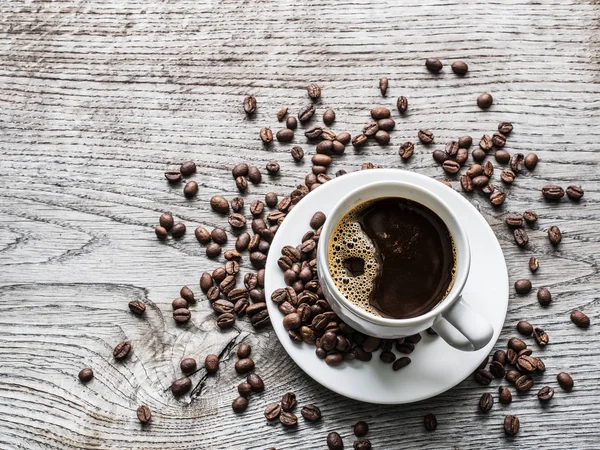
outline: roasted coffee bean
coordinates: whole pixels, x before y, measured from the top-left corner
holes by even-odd
[[[507,387],[503,386],[500,386],[498,390],[499,391],[498,398],[499,402],[502,404],[506,405],[511,403],[512,401],[512,395],[510,391]]]
[[[84,368],[79,372],[78,377],[79,378],[81,382],[86,383],[90,381],[94,376],[93,370],[90,368]]]
[[[182,176],[180,172],[181,171],[169,171],[164,173],[165,178],[166,178],[169,183],[176,183],[181,181]]]
[[[462,166],[467,161],[468,157],[468,153],[467,149],[459,148],[457,153],[455,157],[455,161]]]
[[[503,134],[506,135],[510,134],[512,132],[513,128],[513,127],[512,123],[508,122],[502,122],[498,124],[498,131]]]
[[[472,156],[475,162],[482,162],[486,157],[486,152],[484,151],[480,148],[477,148],[472,151]]]
[[[292,410],[295,407],[296,403],[296,397],[294,393],[290,392],[287,393],[283,395],[281,402],[282,410],[288,412]]]
[[[364,133],[360,133],[353,138],[351,142],[352,142],[353,147],[357,148],[361,147],[366,143],[368,139],[366,135]]]
[[[437,427],[437,419],[435,415],[431,413],[424,416],[424,425],[426,430],[430,432],[434,431]]]
[[[167,231],[171,229],[174,223],[174,220],[172,214],[168,212],[166,212],[160,215],[159,222],[160,226],[167,230]]]
[[[489,161],[486,161],[483,166],[483,174],[489,178],[491,178],[493,174],[494,170],[493,164]]]
[[[178,297],[179,298],[175,298],[172,302],[172,306],[173,310],[181,309],[183,308],[187,308],[188,306],[188,302],[184,298]]]
[[[235,197],[235,198],[231,200],[231,207],[234,212],[238,213],[243,210],[244,205],[244,201],[243,198],[239,197]]]
[[[484,393],[480,398],[478,406],[479,406],[479,410],[483,413],[487,413],[488,412],[492,409],[494,402],[493,396],[489,393]]]
[[[482,175],[483,173],[483,168],[480,164],[474,163],[467,170],[465,174],[471,178],[475,178]]]
[[[310,98],[314,100],[318,99],[321,95],[321,91],[320,87],[316,84],[312,83],[307,86],[307,91]]]
[[[283,128],[279,130],[278,130],[275,136],[276,136],[277,141],[286,143],[292,141],[294,137],[294,131],[291,129],[287,128]]]
[[[379,130],[378,126],[376,122],[373,122],[366,124],[363,129],[363,134],[368,137],[374,137],[375,135]]]
[[[411,363],[411,358],[407,357],[401,357],[394,361],[392,368],[395,372],[405,367]]]
[[[257,392],[258,393],[263,392],[265,388],[264,383],[261,377],[254,373],[252,373],[247,376],[247,383],[249,383],[251,387],[253,392]]]
[[[192,382],[190,378],[186,377],[182,377],[173,381],[171,385],[171,389],[172,393],[176,396],[180,396],[185,394],[190,390],[192,386]]]
[[[330,156],[322,154],[315,154],[311,159],[312,163],[318,166],[327,166],[331,164],[332,160]]]
[[[251,323],[253,327],[258,329],[267,326],[271,324],[270,318],[268,312],[269,311],[265,309],[255,314],[251,317]]]
[[[235,413],[239,413],[244,412],[247,408],[249,403],[248,399],[242,396],[241,396],[232,401],[232,408]]]
[[[573,390],[574,382],[572,378],[568,373],[564,372],[560,372],[557,376],[557,380],[560,386],[563,390],[569,391]]]
[[[517,379],[516,378],[515,385],[516,389],[520,392],[527,392],[533,387],[534,383],[530,376],[526,375],[522,375],[522,376]]]
[[[247,397],[252,393],[252,390],[250,384],[246,382],[243,382],[238,385],[238,392],[240,396]]]
[[[469,176],[465,175],[461,175],[460,180],[461,188],[466,192],[472,192],[474,189],[472,180]]]
[[[584,195],[584,190],[579,186],[571,185],[567,187],[566,192],[567,196],[571,199],[577,201],[581,199]]]
[[[399,96],[396,103],[398,111],[402,114],[404,114],[407,110],[408,106],[408,102],[407,98],[403,96]]]
[[[279,421],[283,426],[288,427],[292,427],[297,425],[297,419],[296,415],[290,412],[281,411],[280,415],[279,416]]]
[[[516,174],[520,173],[522,170],[523,163],[524,157],[522,153],[517,153],[513,155],[512,156],[509,163],[510,169]]]
[[[212,302],[218,299],[220,295],[220,291],[218,287],[219,286],[213,286],[208,289],[208,290],[206,294],[207,298],[210,302]]]
[[[340,435],[336,432],[330,432],[327,437],[327,445],[329,450],[343,450],[344,446],[343,441]]]
[[[529,373],[536,371],[537,365],[536,360],[530,356],[524,355],[519,356],[517,360],[517,367],[520,372]]]
[[[493,103],[493,98],[491,94],[487,93],[481,93],[477,99],[477,105],[482,109],[487,109],[491,107]]]
[[[233,213],[229,216],[228,221],[232,228],[238,229],[241,228],[245,227],[246,223],[246,219],[244,215],[239,213]]]
[[[284,108],[280,109],[276,116],[278,121],[281,122],[285,117],[287,115],[288,109],[287,107],[282,107]]]
[[[333,148],[333,142],[328,140],[322,140],[316,147],[316,152],[319,154],[327,154],[332,152]]]
[[[523,356],[531,356],[531,355],[533,352],[531,348],[527,348],[518,352],[518,357]]]
[[[266,255],[258,251],[257,251],[250,253],[250,261],[253,266],[254,267],[259,269],[264,267],[266,263],[266,259],[267,259]]]
[[[353,431],[356,437],[362,437],[366,435],[367,434],[369,429],[368,424],[364,421],[358,421],[353,427]]]
[[[222,245],[227,243],[227,235],[226,231],[221,228],[216,227],[212,230],[210,234],[213,241],[217,244],[218,244]]]
[[[220,195],[216,195],[212,197],[211,196],[210,202],[211,208],[215,211],[219,213],[225,214],[229,212],[229,203],[226,198]]]
[[[485,152],[487,153],[491,149],[493,145],[492,139],[489,135],[485,134],[487,135],[483,135],[479,142],[479,148]]]
[[[548,200],[558,200],[564,197],[564,191],[562,187],[555,185],[546,185],[542,188],[541,192],[544,198]]]
[[[379,107],[375,107],[370,110],[371,117],[376,121],[389,118],[391,114],[390,110],[388,108],[381,106],[377,106]]]
[[[309,421],[310,422],[314,422],[319,421],[322,417],[322,415],[320,409],[315,405],[311,404],[305,406],[301,409],[301,413],[305,420]]]
[[[534,170],[537,165],[538,161],[538,156],[534,153],[528,153],[524,159],[524,164],[527,169],[531,171]]]
[[[310,140],[316,140],[320,138],[324,138],[322,136],[324,130],[320,127],[316,126],[305,131],[305,136]]]
[[[539,302],[541,306],[549,306],[552,301],[552,297],[550,291],[546,288],[542,288],[538,290],[537,295],[538,302]]]
[[[129,356],[132,347],[130,343],[128,342],[120,342],[122,343],[117,344],[114,349],[113,351],[113,355],[116,360],[123,360]]]
[[[331,353],[326,356],[325,361],[327,365],[334,367],[340,365],[343,361],[343,357],[341,353]]]
[[[445,152],[450,156],[454,156],[457,154],[459,147],[458,148],[458,143],[455,141],[451,141],[446,144],[445,148]]]
[[[150,421],[152,416],[151,411],[149,407],[145,405],[142,405],[138,407],[136,412],[138,419],[142,424],[146,424]]]
[[[510,370],[506,372],[505,378],[506,380],[511,383],[514,384],[518,378],[522,376],[522,375],[519,371],[515,370]]]
[[[459,138],[457,142],[460,149],[461,148],[468,149],[472,144],[472,137],[467,135]]]
[[[460,165],[454,161],[450,160],[446,160],[442,165],[442,169],[447,173],[450,174],[454,174],[458,173],[460,169]]]
[[[537,344],[541,346],[546,346],[549,342],[549,338],[547,334],[543,329],[535,327],[533,332],[533,336]]]
[[[495,378],[501,378],[505,376],[505,372],[504,365],[501,363],[497,361],[493,361],[490,365],[489,370]]]
[[[539,269],[539,259],[533,256],[531,257],[530,257],[528,265],[531,272],[534,273]]]
[[[445,151],[439,150],[435,150],[432,154],[434,160],[440,164],[444,163],[445,161],[449,159],[449,157],[446,153]]]
[[[315,212],[310,221],[310,227],[316,230],[321,227],[325,223],[326,217],[324,213],[320,211],[316,212],[316,214]],[[297,257],[300,258],[300,256]]]
[[[252,302],[257,303],[259,303],[264,302],[265,298],[263,289],[261,290],[254,288],[256,289],[251,289],[249,292],[249,296]]]
[[[272,161],[268,163],[267,162],[266,168],[267,172],[272,175],[279,173],[280,169],[280,165],[276,162]]]
[[[235,322],[235,316],[231,313],[226,313],[218,316],[217,321],[217,326],[220,328],[224,329],[229,328],[233,326]]]
[[[257,167],[251,166],[250,165],[248,172],[248,180],[254,184],[259,184],[262,180],[262,175],[260,171]]]
[[[506,351],[500,349],[494,352],[493,358],[492,358],[494,362],[499,362],[502,366],[506,365],[507,361]]]
[[[451,68],[454,73],[458,75],[465,75],[468,71],[468,66],[465,62],[461,61],[457,61],[451,64]]]
[[[246,176],[248,173],[248,164],[246,163],[238,163],[232,170],[232,174],[234,179],[238,177],[239,176]]]
[[[501,164],[505,164],[509,163],[511,157],[509,153],[507,151],[503,150],[496,150],[495,154],[494,156],[497,162]]]
[[[506,136],[501,133],[494,133],[492,137],[492,141],[493,145],[499,148],[504,147],[506,143]]]
[[[271,129],[267,127],[262,127],[259,133],[260,138],[263,142],[265,144],[269,144],[272,142],[273,138],[273,134]]]
[[[512,349],[517,353],[526,348],[527,348],[527,344],[522,340],[516,337],[513,337],[509,339],[508,344],[508,348]]]
[[[145,312],[146,308],[146,306],[143,301],[138,300],[135,300],[130,302],[129,303],[128,305],[131,312],[137,315],[141,315]]]
[[[248,246],[250,242],[251,238],[250,234],[246,232],[243,232],[238,236],[236,240],[235,247],[238,252],[242,252],[248,249]]]
[[[500,174],[500,177],[503,182],[509,184],[513,183],[516,177],[516,174],[510,169],[503,169]]]
[[[382,351],[380,354],[380,359],[383,363],[390,364],[394,362],[396,358],[396,356],[393,352],[389,351]]]
[[[196,165],[193,161],[189,160],[184,162],[183,162],[180,167],[180,171],[183,176],[189,176],[195,173],[196,173]]]
[[[375,141],[379,144],[382,145],[388,145],[390,141],[390,136],[388,132],[383,130],[379,130],[374,136]]]
[[[510,348],[508,348],[506,352],[507,358],[507,363],[512,365],[516,364],[516,362],[518,358],[518,354],[514,349]]]
[[[430,130],[426,129],[420,129],[418,133],[418,137],[421,142],[426,145],[431,144],[434,140],[434,136],[433,134]]]
[[[353,444],[353,449],[356,450],[370,450],[372,449],[371,442],[367,439],[362,439],[355,441]]]
[[[525,247],[528,243],[529,242],[528,238],[528,234],[524,228],[518,228],[513,231],[513,233],[514,239],[516,244],[521,247]]]
[[[474,177],[472,180],[473,186],[480,189],[487,185],[489,183],[489,179],[486,175],[481,175]]]
[[[508,214],[505,218],[505,222],[508,226],[513,227],[521,227],[523,224],[523,219],[521,215],[512,213],[514,214]]]
[[[561,242],[562,238],[561,232],[559,228],[556,226],[551,226],[548,230],[547,235],[548,233],[548,238],[551,244],[553,245],[557,245]]]
[[[257,105],[256,98],[253,96],[248,95],[244,98],[244,102],[243,105],[245,113],[249,115],[254,114],[256,111]]]
[[[298,115],[298,119],[302,124],[306,123],[311,119],[315,112],[315,108],[313,104],[310,104],[301,109]]]
[[[537,394],[538,399],[543,402],[547,402],[548,401],[553,397],[554,393],[554,389],[548,386],[545,386],[540,389]]]
[[[188,373],[192,372],[196,370],[197,366],[196,360],[194,358],[188,357],[189,358],[184,358],[180,363],[180,368],[183,373]]]
[[[332,125],[335,120],[336,116],[335,112],[331,109],[327,109],[323,114],[323,122],[328,126]]]
[[[180,309],[174,310],[173,313],[173,317],[176,322],[181,323],[185,323],[189,321],[191,317],[191,314],[188,308],[180,308]]]
[[[381,77],[379,81],[379,88],[382,96],[384,96],[386,95],[389,83],[389,81],[387,77]]]
[[[510,415],[506,415],[504,421],[504,431],[507,436],[512,437],[516,436],[519,432],[520,426],[519,420],[517,416]]]
[[[292,158],[297,162],[301,161],[302,160],[304,156],[304,152],[302,148],[298,146],[294,146],[290,151]]]
[[[427,58],[425,62],[425,65],[427,69],[431,72],[436,73],[440,72],[442,70],[443,66],[442,62],[437,58]]]
[[[532,284],[530,280],[526,279],[520,279],[516,281],[515,280],[514,286],[516,293],[521,294],[526,294],[530,292],[532,287]]]
[[[172,237],[178,239],[182,237],[185,233],[186,231],[186,227],[184,223],[180,222],[174,224],[171,230]]]
[[[475,371],[474,377],[475,381],[480,384],[483,385],[489,385],[494,377],[492,373],[487,370],[483,369],[482,369]]]
[[[196,302],[196,300],[193,291],[187,286],[183,286],[180,291],[180,296],[186,300],[189,304],[192,304]]]
[[[227,294],[232,290],[235,288],[236,280],[235,281],[235,276],[231,275],[227,275],[219,284],[219,288],[222,293]],[[230,311],[226,311],[224,312],[228,312]]]
[[[533,332],[533,327],[529,322],[525,321],[519,321],[516,327],[519,333],[526,336],[530,336]]]
[[[249,358],[243,358],[236,361],[235,365],[235,369],[238,374],[245,374],[252,371],[254,368],[254,362],[251,358],[247,357]]]
[[[588,316],[582,312],[578,310],[574,310],[570,315],[571,320],[577,327],[582,328],[589,328],[590,324],[590,320]]]
[[[265,408],[264,413],[265,418],[270,421],[274,420],[278,418],[281,412],[281,408],[279,404],[277,403],[271,403]]]
[[[531,224],[536,222],[538,219],[537,213],[535,211],[531,210],[526,210],[523,214],[523,219],[524,217],[525,221]]]
[[[225,268],[223,267],[218,267],[214,269],[212,273],[212,277],[216,284],[217,283],[221,283],[227,276],[227,272]]]
[[[283,320],[284,329],[289,330],[295,329],[301,326],[301,319],[296,312],[285,316]]]

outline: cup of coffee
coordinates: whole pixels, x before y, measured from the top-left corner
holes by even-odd
[[[461,294],[468,277],[471,257],[468,237],[459,219],[437,195],[414,183],[385,181],[369,184],[358,188],[345,196],[329,215],[320,235],[317,257],[318,274],[324,294],[336,314],[355,329],[369,336],[391,339],[409,336],[433,328],[449,345],[462,350],[479,350],[489,343],[493,335],[493,329],[487,321],[471,309]]]

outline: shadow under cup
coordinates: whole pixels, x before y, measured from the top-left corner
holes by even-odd
[[[333,310],[347,323],[356,329],[368,335],[384,338],[400,338],[421,332],[432,326],[442,313],[460,298],[460,294],[466,282],[470,266],[470,250],[467,236],[457,217],[442,200],[427,190],[417,185],[411,183],[391,182],[377,182],[360,187],[346,195],[336,206],[328,217],[321,233],[317,256],[319,277],[323,291]],[[417,317],[402,319],[382,317],[368,312],[348,300],[338,289],[330,273],[328,252],[331,235],[342,218],[353,209],[367,201],[392,197],[407,199],[423,205],[435,213],[446,225],[454,242],[455,250],[455,275],[453,284],[446,296],[430,310]]]

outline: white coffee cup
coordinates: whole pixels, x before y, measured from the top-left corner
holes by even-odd
[[[456,348],[468,351],[479,350],[489,343],[493,335],[493,329],[487,321],[471,309],[461,294],[466,283],[469,273],[471,257],[468,237],[459,219],[438,196],[424,188],[412,183],[389,181],[372,183],[359,187],[345,196],[334,208],[327,218],[320,235],[317,257],[317,270],[323,292],[335,313],[345,322],[357,330],[367,335],[387,339],[401,338],[422,332],[431,327],[449,344]],[[331,276],[328,263],[328,245],[334,228],[347,212],[366,201],[385,197],[397,197],[404,198],[420,203],[436,213],[447,226],[454,240],[457,252],[456,273],[454,283],[450,291],[442,301],[431,310],[417,317],[405,319],[396,319],[377,316],[366,311],[350,302],[337,288]]]

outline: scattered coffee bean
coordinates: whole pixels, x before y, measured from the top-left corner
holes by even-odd
[[[180,171],[183,176],[189,176],[195,173],[196,173],[196,165],[193,161],[189,160],[184,162],[183,162],[180,167]]]
[[[405,367],[411,363],[411,358],[407,357],[401,357],[394,361],[392,368],[395,372]]]
[[[235,413],[239,413],[244,412],[247,408],[249,403],[248,399],[242,396],[241,396],[232,401],[232,408]]]
[[[301,161],[302,160],[304,156],[304,152],[302,148],[298,146],[294,146],[290,151],[292,158],[297,162]]]
[[[335,120],[336,116],[335,112],[331,109],[327,109],[323,114],[323,122],[328,126],[332,125]]]
[[[495,147],[500,148],[504,147],[506,143],[506,137],[501,133],[494,133],[492,137],[492,142]]]
[[[528,238],[528,234],[524,228],[518,228],[513,231],[513,233],[514,239],[516,244],[521,247],[525,247],[528,243],[529,242]]]
[[[549,342],[549,338],[547,334],[543,329],[535,327],[533,332],[533,336],[537,344],[541,346],[546,346]]]
[[[371,442],[367,439],[362,439],[355,441],[353,444],[353,449],[356,450],[370,450],[372,449]]]
[[[195,235],[197,239],[201,244],[205,244],[209,243],[211,239],[211,235],[209,231],[205,228],[201,226],[198,226],[195,231]]]
[[[320,228],[325,223],[326,217],[324,213],[320,211],[316,212],[316,214],[315,212],[310,221],[310,227],[316,230]]]
[[[360,133],[362,134],[357,135],[351,140],[353,147],[358,148],[362,147],[366,143],[368,139],[366,135],[364,133]]]
[[[529,258],[529,268],[532,273],[535,273],[539,268],[539,259],[533,256]]]
[[[180,308],[180,309],[174,310],[173,313],[173,317],[176,322],[181,323],[185,323],[189,321],[191,317],[191,314],[188,308]]]
[[[432,432],[433,430],[434,432],[437,427],[437,420],[435,415],[431,413],[424,416],[424,425],[426,430]]]
[[[427,69],[431,72],[436,73],[440,72],[442,70],[443,66],[442,62],[437,58],[427,58],[425,62],[425,65]]]
[[[206,356],[204,363],[205,368],[207,373],[212,374],[216,373],[218,371],[219,365],[219,357],[214,354],[210,354]]]
[[[318,421],[322,418],[322,414],[320,410],[316,405],[311,404],[304,406],[301,410],[301,414],[304,418],[306,420],[310,422],[314,422]]]
[[[251,358],[247,358],[239,359],[235,364],[235,369],[237,373],[241,374],[245,374],[252,371],[254,368],[254,362]]]
[[[550,291],[546,288],[542,288],[538,290],[537,295],[538,302],[539,302],[541,306],[549,306],[552,301],[552,297]]]
[[[374,138],[377,143],[381,145],[388,145],[390,141],[390,136],[388,132],[383,130],[378,130],[374,137]]]
[[[172,214],[168,212],[166,212],[160,215],[159,222],[160,226],[167,230],[167,231],[171,229],[174,223],[174,220]]]
[[[472,143],[472,137],[467,135],[459,138],[457,142],[460,149],[461,148],[467,149],[471,147]]]
[[[192,304],[196,302],[196,300],[193,291],[187,286],[183,286],[180,291],[180,296],[186,300],[189,304]]]
[[[258,393],[263,392],[265,388],[264,382],[260,376],[254,373],[250,373],[247,377],[247,383],[250,384],[252,391]]]
[[[143,301],[135,300],[130,302],[129,303],[128,305],[131,312],[137,315],[142,315],[145,311],[146,310],[146,306]]]
[[[403,114],[407,111],[408,106],[408,102],[407,98],[403,96],[399,96],[397,100],[397,108],[400,113]]]
[[[229,212],[229,203],[226,198],[220,195],[214,195],[210,200],[210,204],[212,209],[216,212],[220,213],[225,214]]]
[[[166,178],[169,183],[177,183],[181,181],[182,176],[180,172],[178,171],[169,171],[164,173],[165,178]]]
[[[238,213],[242,211],[244,206],[244,199],[241,197],[236,197],[231,200],[231,207],[234,212]]]
[[[285,143],[290,142],[293,140],[294,136],[294,131],[288,128],[285,128],[278,130],[276,134],[276,138],[279,142],[283,142]]]
[[[485,369],[480,369],[475,372],[474,377],[475,381],[480,384],[483,385],[489,385],[494,377],[492,373]]]
[[[548,233],[548,238],[551,244],[555,246],[559,244],[561,242],[562,238],[561,232],[559,228],[556,226],[551,226],[548,230],[547,235]]]
[[[517,370],[508,370],[505,376],[505,379],[510,383],[514,384],[518,378],[519,378],[523,375]]]
[[[581,199],[584,195],[584,191],[581,187],[573,185],[571,185],[567,187],[566,192],[567,196],[571,199],[577,201]]]
[[[228,221],[232,228],[239,229],[245,227],[246,223],[246,219],[244,215],[237,213],[233,213],[229,216]]]
[[[534,383],[530,376],[526,375],[521,376],[515,380],[515,385],[516,389],[520,392],[527,392],[533,387]]]
[[[547,402],[548,401],[553,397],[554,393],[554,389],[548,386],[545,386],[540,389],[537,394],[539,400],[543,402]]]
[[[498,398],[500,403],[506,405],[506,404],[510,404],[512,401],[512,395],[510,391],[507,387],[503,386],[499,386],[499,393]]]
[[[486,161],[483,166],[483,174],[489,178],[491,178],[493,174],[494,170],[493,163],[492,165],[491,161]]]
[[[432,154],[434,160],[440,164],[443,164],[447,159],[448,161],[449,157],[445,152],[446,151],[439,150],[435,150]]]
[[[573,389],[574,383],[574,382],[572,378],[568,373],[564,372],[560,372],[557,376],[557,380],[561,388],[566,391],[570,391]]]
[[[503,378],[505,375],[505,371],[504,366],[501,362],[497,361],[493,361],[490,365],[490,366],[489,370],[495,378]]]
[[[290,411],[295,407],[296,403],[296,397],[294,393],[290,392],[287,392],[282,398],[281,404],[283,412],[284,411]]]
[[[502,366],[506,365],[507,361],[506,351],[500,349],[495,351],[492,360],[495,362],[499,362]]]
[[[145,424],[149,422],[150,421],[152,416],[151,411],[149,407],[145,405],[142,405],[137,408],[137,416],[140,423]]]
[[[496,190],[491,193],[490,197],[490,201],[493,206],[498,206],[502,205],[505,201],[506,199],[506,195],[503,191],[497,190]],[[485,187],[481,190],[485,193]],[[492,184],[488,184],[487,187],[489,188]]]
[[[454,161],[450,160],[445,160],[442,165],[442,169],[447,173],[450,174],[454,174],[458,173],[460,169],[460,165]]]
[[[537,213],[535,211],[531,210],[526,210],[523,214],[525,221],[531,224],[536,222],[538,219]]]
[[[329,450],[343,450],[344,446],[343,441],[340,435],[336,432],[330,432],[327,437],[327,445]]]
[[[467,149],[459,148],[457,153],[455,157],[456,162],[461,166],[465,164],[468,158],[468,153]]]
[[[483,161],[486,157],[486,152],[480,148],[477,148],[472,151],[472,156],[474,160],[474,161],[479,162],[483,162]]]
[[[173,238],[177,239],[182,238],[186,231],[186,227],[184,223],[180,222],[174,224],[171,230],[171,235],[172,233]]]
[[[402,159],[404,160],[408,160],[413,155],[414,151],[414,145],[412,142],[408,141],[403,144],[402,145],[399,150],[399,154]]]
[[[382,96],[384,96],[386,95],[389,83],[389,81],[387,77],[381,77],[379,81],[379,88]]]
[[[426,129],[420,129],[418,133],[418,137],[420,141],[424,144],[431,144],[434,140],[434,136],[432,132],[430,130]]]
[[[512,132],[513,128],[513,127],[512,123],[508,122],[502,122],[498,124],[498,131],[503,134],[506,135],[510,134]]]
[[[216,227],[211,232],[211,237],[214,242],[220,245],[222,245],[226,244],[228,239],[226,231],[222,228]]]
[[[519,321],[517,324],[517,329],[519,333],[525,336],[530,336],[533,332],[533,327],[529,322],[525,321]]]
[[[245,113],[249,115],[254,114],[256,111],[257,104],[256,102],[256,98],[253,96],[249,95],[244,98],[244,102],[243,105]]]
[[[532,288],[532,284],[530,280],[526,279],[518,279],[514,284],[515,290],[517,293],[522,295],[530,292]]]
[[[487,153],[493,146],[492,138],[488,135],[484,134],[480,140],[479,143],[479,148],[482,150]]]
[[[523,224],[523,219],[521,215],[517,214],[508,214],[505,218],[505,222],[508,226],[513,227],[521,227]]]
[[[531,171],[534,170],[537,165],[539,159],[537,155],[534,153],[530,153],[525,156],[524,160],[524,164],[527,169]]]
[[[273,134],[271,129],[266,127],[263,127],[260,131],[259,135],[261,140],[266,144],[270,144],[272,142],[273,138]]]
[[[311,119],[315,112],[315,108],[313,104],[310,104],[301,109],[298,115],[298,119],[302,124],[306,123]]]
[[[248,172],[248,164],[246,163],[238,163],[232,170],[232,174],[234,179],[240,176],[246,176]]]
[[[541,193],[543,197],[548,200],[558,200],[564,197],[564,191],[562,187],[555,185],[546,185],[542,187]]]
[[[288,427],[293,427],[297,425],[297,416],[291,412],[281,411],[279,417],[279,421],[283,426]]]
[[[527,344],[522,340],[516,337],[513,337],[509,339],[508,344],[508,348],[512,349],[516,352],[519,352],[527,348]]]
[[[506,415],[504,421],[504,431],[507,436],[512,437],[516,436],[519,432],[520,426],[519,420],[517,416],[510,415]]]
[[[79,372],[78,376],[81,382],[86,383],[90,381],[94,376],[93,370],[90,368],[84,368]]]
[[[122,342],[118,344],[117,344],[114,349],[113,351],[113,355],[115,359],[120,361],[123,360],[129,356],[132,347],[130,343],[128,342]]]
[[[188,307],[188,301],[181,297],[177,297],[179,298],[175,298],[172,302],[172,306],[173,310],[175,310]]]
[[[461,61],[457,61],[451,64],[451,68],[454,73],[458,75],[465,75],[468,71],[468,66],[465,62]]]
[[[489,179],[487,176],[483,175],[478,175],[480,176],[477,176],[472,179],[473,185],[475,187],[480,189],[487,185],[489,183]]]
[[[461,188],[466,192],[472,192],[474,189],[472,179],[467,175],[461,175],[460,180]]]
[[[270,161],[272,162],[267,163],[266,168],[267,172],[272,175],[279,173],[280,169],[280,165],[276,162]]]
[[[281,408],[279,404],[277,403],[271,403],[265,408],[264,413],[265,418],[270,421],[275,420],[278,418],[281,412]]]
[[[495,154],[494,156],[497,162],[501,164],[505,164],[509,163],[511,157],[509,153],[507,151],[503,150],[496,150]]]
[[[521,373],[531,373],[535,371],[537,367],[537,364],[535,359],[527,355],[524,350],[523,352],[519,352],[519,356],[517,360],[517,367]],[[526,349],[528,354],[530,353],[530,349]]]
[[[183,373],[189,373],[195,371],[197,367],[197,364],[195,359],[191,357],[187,357],[189,358],[184,358],[180,363],[180,368]]]
[[[240,396],[247,397],[252,393],[252,389],[249,383],[245,382],[243,382],[238,385],[238,392]]]
[[[180,396],[185,394],[191,389],[192,385],[192,380],[187,377],[183,377],[173,381],[171,385],[171,389],[172,393],[176,396]]]
[[[478,406],[479,406],[479,410],[483,413],[487,413],[488,412],[492,409],[494,402],[493,396],[489,393],[484,393],[480,398]]]
[[[314,100],[318,99],[321,95],[321,91],[320,87],[316,84],[312,83],[307,86],[307,91],[310,98]]]
[[[589,328],[590,324],[590,320],[588,316],[582,312],[578,310],[576,310],[571,313],[570,318],[573,323],[580,328]]]
[[[491,94],[487,93],[482,93],[477,99],[477,105],[482,109],[487,109],[491,107],[493,103],[493,98]]]

